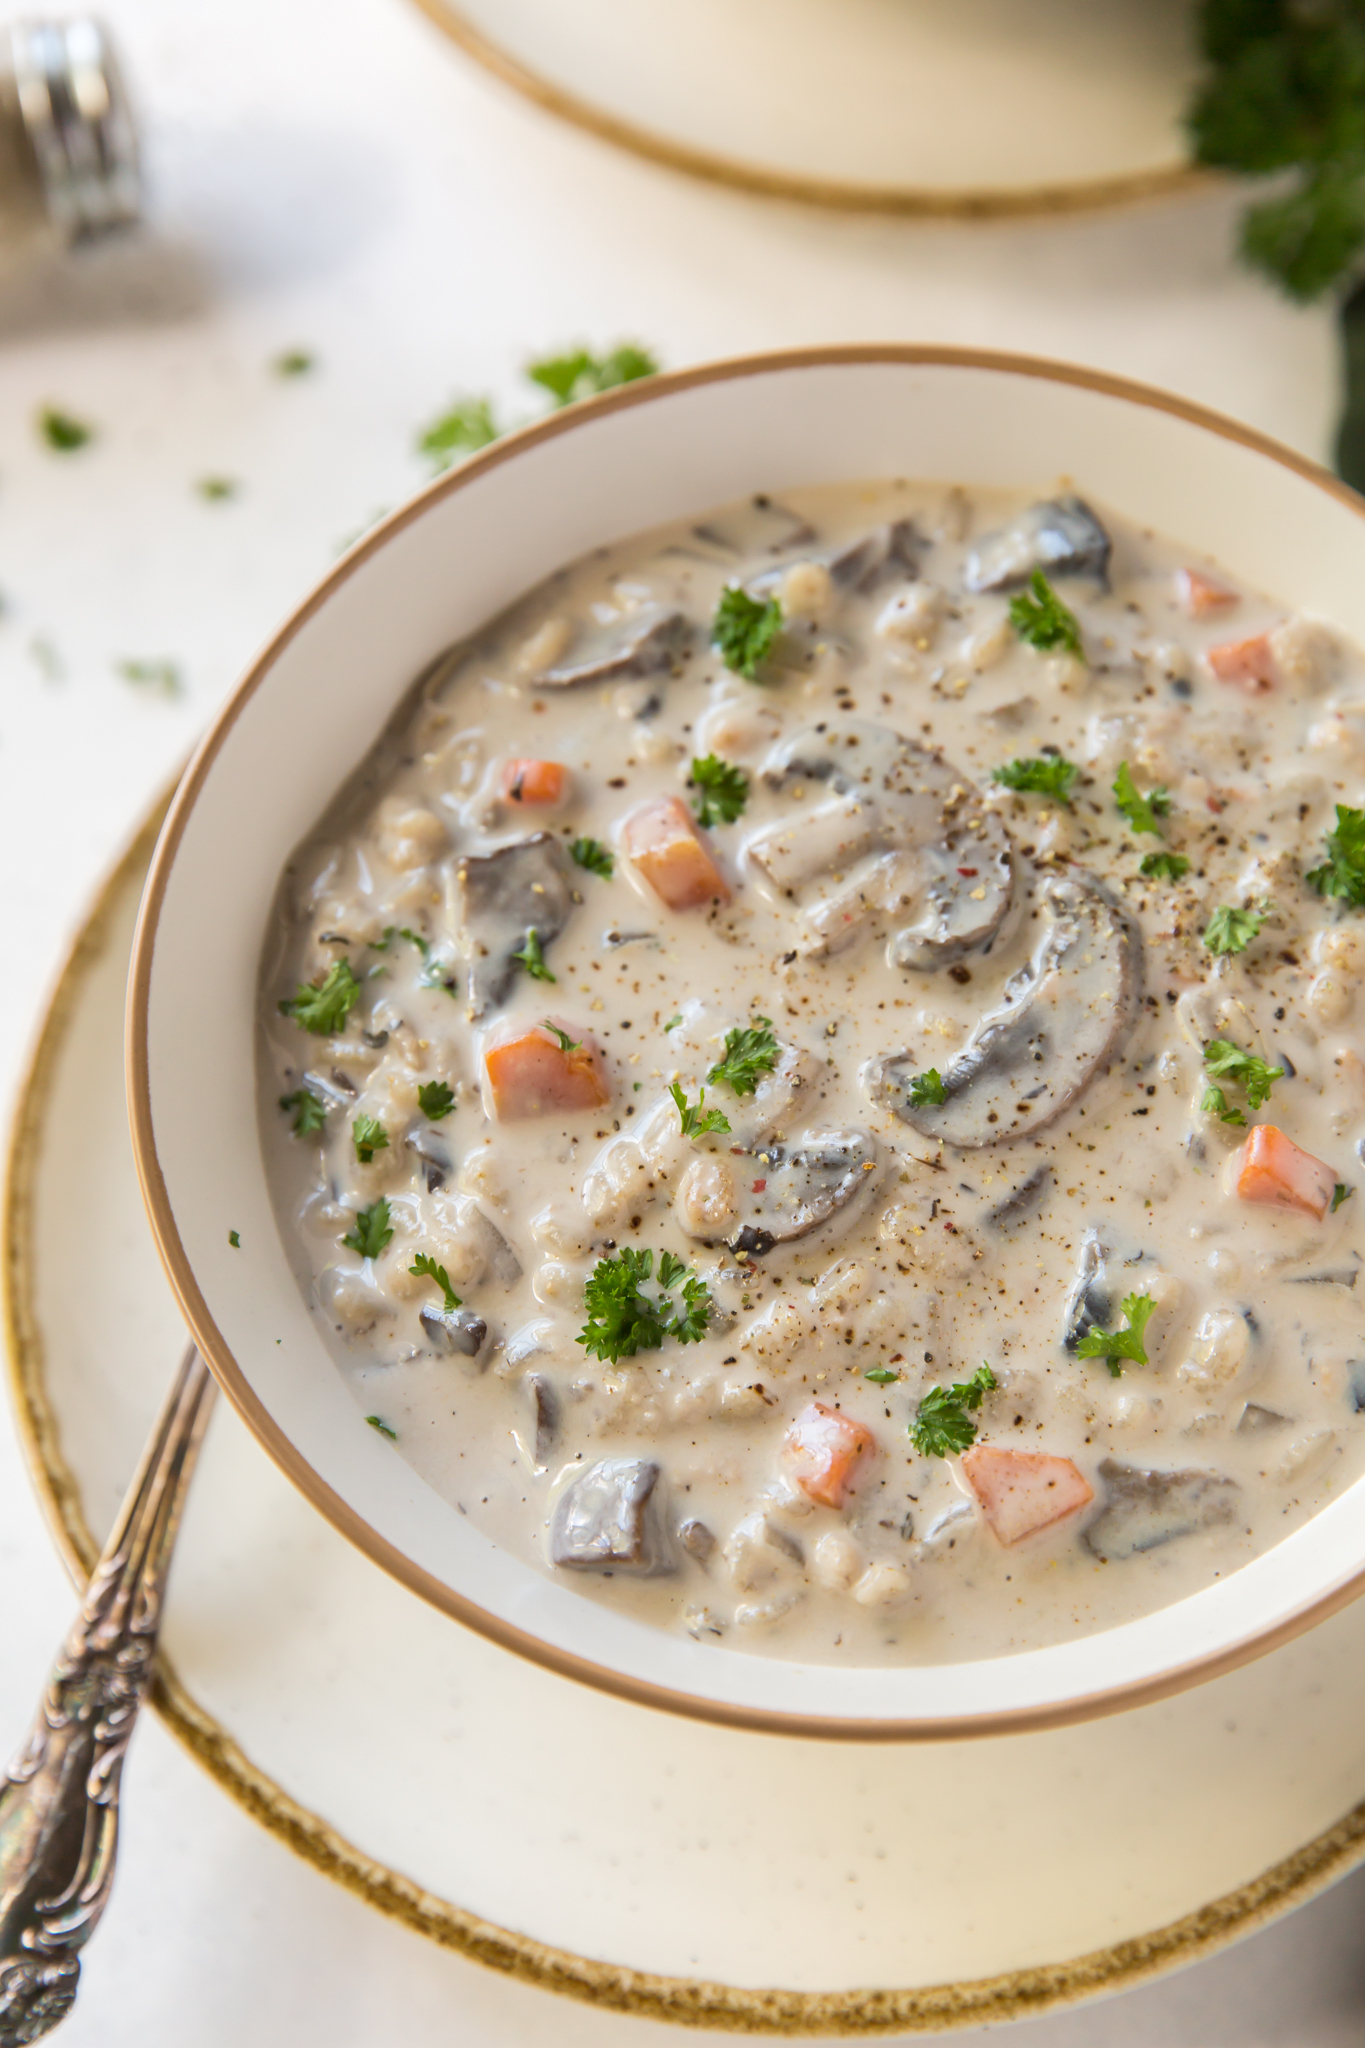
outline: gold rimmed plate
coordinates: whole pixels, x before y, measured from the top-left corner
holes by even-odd
[[[1365,1643],[1365,1602],[1249,1666],[1172,1700],[1089,1726],[930,1747],[803,1742],[678,1720],[570,1683],[457,1626],[366,1560],[303,1502],[227,1406],[219,1405],[191,1502],[172,1589],[157,1707],[229,1794],[326,1873],[433,1939],[531,1983],[660,2020],[774,2034],[926,2031],[1022,2016],[1137,1982],[1208,1953],[1307,1897],[1365,1857],[1365,1738],[1353,1706]],[[90,1563],[184,1335],[138,1201],[122,1092],[122,1000],[136,906],[159,818],[151,819],[90,913],[46,1017],[14,1125],[4,1224],[8,1338],[16,1414],[43,1501],[73,1573]],[[72,1175],[82,1189],[82,1267],[99,1324],[72,1315],[68,1288]]]

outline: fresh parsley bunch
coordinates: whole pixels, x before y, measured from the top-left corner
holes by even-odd
[[[588,1319],[576,1342],[597,1357],[611,1364],[644,1350],[659,1350],[670,1335],[682,1343],[698,1342],[705,1333],[711,1306],[710,1292],[683,1260],[666,1251],[659,1256],[658,1295],[643,1292],[654,1273],[654,1254],[627,1247],[615,1256],[599,1260],[584,1289]],[[668,1298],[680,1279],[682,1284],[680,1302]]]

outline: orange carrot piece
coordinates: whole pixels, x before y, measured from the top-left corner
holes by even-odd
[[[980,1505],[989,1527],[1000,1542],[1008,1547],[1086,1507],[1094,1499],[1093,1488],[1070,1458],[1045,1453],[1025,1452],[989,1445],[974,1445],[962,1458],[962,1473]]]
[[[1234,1155],[1230,1171],[1237,1195],[1245,1201],[1276,1206],[1321,1220],[1330,1207],[1336,1184],[1333,1168],[1304,1150],[1273,1125],[1254,1125],[1242,1147]]]
[[[674,796],[649,801],[627,817],[623,829],[624,847],[634,866],[670,909],[693,908],[716,900],[729,901],[731,892],[707,843],[684,803]]]
[[[547,1029],[539,1025],[503,1039],[485,1049],[484,1062],[496,1116],[502,1121],[601,1108],[611,1100],[611,1092],[600,1050],[589,1036],[565,1050]]]
[[[1273,688],[1278,680],[1278,670],[1268,634],[1263,633],[1239,641],[1220,644],[1209,649],[1205,658],[1214,676],[1252,695],[1261,694]]]
[[[1183,567],[1175,575],[1175,588],[1177,601],[1189,616],[1198,618],[1212,611],[1233,606],[1239,602],[1238,594],[1215,581],[1200,571]]]
[[[789,1476],[812,1501],[831,1508],[840,1508],[863,1460],[875,1449],[875,1438],[867,1428],[842,1413],[815,1400],[796,1417],[783,1442],[782,1459]]]
[[[505,763],[502,772],[502,791],[505,799],[514,803],[539,806],[553,806],[562,802],[567,785],[567,771],[561,763],[536,759],[511,759]]]

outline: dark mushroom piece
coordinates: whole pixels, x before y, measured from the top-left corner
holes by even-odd
[[[464,1308],[446,1310],[437,1305],[427,1304],[422,1308],[419,1319],[425,1334],[439,1352],[475,1359],[484,1347],[488,1336],[488,1327],[485,1319]]]
[[[456,1219],[460,1234],[466,1237],[483,1263],[485,1269],[502,1286],[511,1287],[521,1278],[523,1266],[514,1248],[471,1197],[461,1197],[456,1204]]]
[[[429,1193],[438,1192],[444,1187],[453,1164],[451,1154],[429,1125],[420,1125],[406,1133],[405,1144],[421,1163],[426,1188]]]
[[[461,919],[469,965],[469,1017],[476,1020],[508,995],[521,968],[515,956],[525,948],[528,932],[534,928],[542,949],[561,933],[574,906],[570,879],[561,845],[548,833],[541,832],[513,842],[486,856],[462,855],[457,869]]]
[[[1013,522],[983,537],[969,553],[964,574],[964,586],[972,592],[1001,591],[1024,585],[1036,569],[1055,574],[1089,575],[1106,587],[1112,540],[1092,510],[1077,495],[1068,494],[1032,505]]]
[[[1018,1185],[984,1212],[982,1222],[986,1227],[1005,1234],[1025,1223],[1037,1210],[1054,1176],[1051,1164],[1043,1163],[1038,1166]]]
[[[558,1498],[550,1522],[550,1552],[553,1565],[579,1571],[625,1572],[643,1576],[663,1574],[674,1569],[674,1559],[658,1513],[657,1492],[660,1469],[654,1461],[619,1458],[600,1461],[573,1479]]]
[[[683,612],[674,607],[648,603],[603,626],[593,625],[577,637],[565,659],[538,673],[534,679],[537,687],[558,688],[652,676],[674,669],[692,644],[693,628]]]
[[[1140,1468],[1107,1458],[1100,1462],[1099,1477],[1105,1489],[1106,1505],[1083,1533],[1082,1540],[1093,1555],[1105,1562],[1118,1561],[1203,1530],[1230,1523],[1237,1515],[1240,1490],[1236,1482],[1215,1472],[1193,1469],[1168,1471]]]
[[[544,1375],[532,1373],[527,1375],[525,1383],[531,1405],[534,1462],[539,1466],[544,1466],[559,1434],[562,1416],[562,1403],[558,1390]]]
[[[1114,1310],[1114,1297],[1106,1282],[1108,1250],[1093,1229],[1084,1237],[1077,1274],[1064,1312],[1062,1346],[1066,1352],[1075,1355],[1081,1342],[1092,1330],[1108,1326]]]
[[[1134,1022],[1143,985],[1141,942],[1137,929],[1091,877],[1043,881],[1038,898],[1046,929],[1030,963],[1007,982],[1001,1007],[985,1016],[941,1076],[946,1099],[939,1105],[911,1100],[918,1063],[905,1053],[870,1065],[866,1080],[872,1098],[923,1134],[965,1150],[1006,1143],[1041,1130],[1069,1107],[1120,1049]]]
[[[976,786],[937,754],[888,727],[846,717],[797,734],[772,750],[761,772],[769,787],[817,797],[778,823],[751,834],[745,852],[785,895],[813,888],[798,912],[807,929],[807,952],[832,953],[853,940],[869,918],[910,919],[892,932],[887,946],[890,964],[919,972],[947,965],[994,939],[1009,906],[1013,877],[1013,848],[1000,818],[985,808]]]
[[[918,576],[920,552],[926,543],[911,520],[900,520],[882,526],[857,540],[800,556],[762,572],[745,585],[751,595],[766,597],[776,592],[789,568],[800,562],[814,562],[825,566],[836,589],[865,596],[887,580],[912,581]]]
[[[881,1153],[874,1139],[863,1130],[807,1132],[794,1148],[773,1143],[736,1164],[743,1176],[737,1204],[741,1218],[740,1230],[729,1239],[730,1250],[760,1257],[777,1245],[794,1242],[837,1218],[846,1223],[878,1177]]]

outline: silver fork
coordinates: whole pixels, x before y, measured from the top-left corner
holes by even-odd
[[[26,1743],[0,1783],[0,2048],[23,2048],[57,2026],[74,2005],[80,1972],[79,1952],[95,1929],[110,1895],[117,1850],[121,1769],[132,1729],[153,1673],[166,1581],[185,1495],[211,1407],[214,1384],[195,1348],[187,1350],[77,1614],[59,1653]]]

